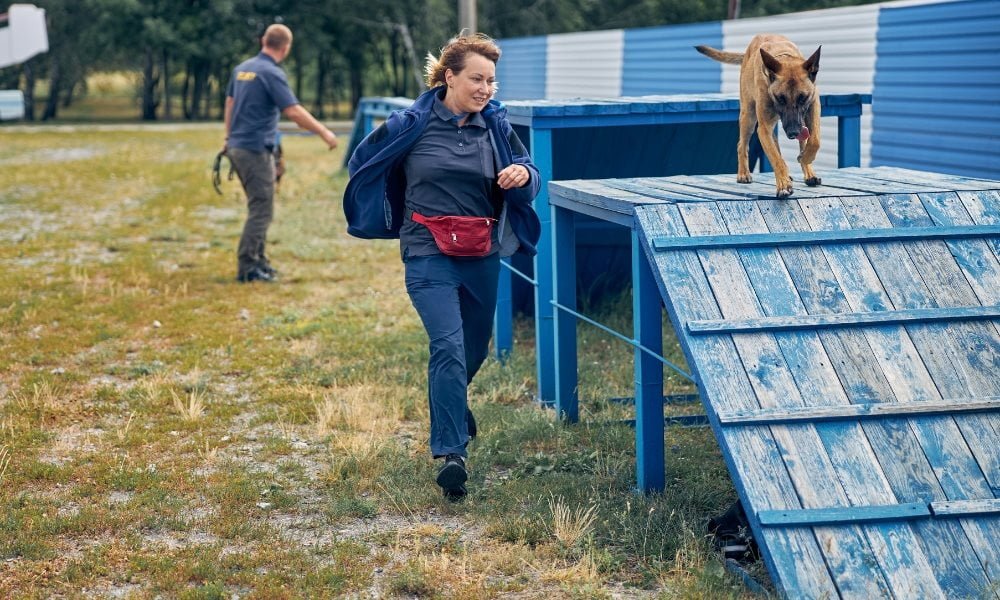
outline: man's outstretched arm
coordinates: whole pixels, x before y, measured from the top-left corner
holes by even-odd
[[[324,125],[317,120],[300,104],[295,104],[284,109],[283,114],[303,129],[310,131],[321,137],[331,150],[337,146],[338,142],[335,134]]]

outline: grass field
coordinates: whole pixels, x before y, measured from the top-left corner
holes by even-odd
[[[324,597],[535,598],[739,598],[749,595],[739,579],[728,573],[704,536],[704,521],[730,504],[735,493],[710,430],[669,428],[667,490],[659,496],[634,493],[634,431],[610,422],[631,417],[630,409],[603,399],[631,394],[630,349],[589,327],[581,326],[581,424],[564,426],[532,401],[535,386],[532,323],[518,322],[515,354],[505,367],[490,359],[470,390],[481,433],[470,449],[470,498],[458,505],[441,499],[427,450],[426,337],[404,291],[397,244],[348,238],[340,205],[342,151],[326,152],[315,138],[285,136],[288,170],[271,231],[271,258],[283,275],[280,285],[236,284],[234,254],[245,210],[238,182],[226,182],[221,197],[210,186],[209,168],[221,138],[221,127],[0,130],[0,597],[320,598]],[[628,331],[630,304],[626,296],[595,309],[602,320]],[[667,391],[687,391],[678,380]]]

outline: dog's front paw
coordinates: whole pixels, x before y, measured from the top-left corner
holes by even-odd
[[[776,198],[787,198],[791,196],[793,192],[793,187],[790,179],[783,184],[778,183],[776,190]]]
[[[807,186],[813,187],[818,186],[822,184],[822,179],[818,177],[812,176],[814,177],[807,178],[805,182]]]
[[[739,173],[737,176],[737,183],[752,183],[753,181],[752,175],[749,173]]]

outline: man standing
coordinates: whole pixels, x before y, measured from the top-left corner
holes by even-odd
[[[262,49],[259,54],[236,67],[228,84],[225,111],[226,151],[240,179],[247,196],[248,214],[239,245],[237,280],[241,282],[261,281],[266,282],[276,281],[277,273],[271,266],[265,254],[267,230],[272,220],[276,173],[273,152],[280,114],[283,114],[302,128],[317,134],[332,151],[337,145],[336,136],[301,106],[288,84],[286,74],[278,64],[288,56],[292,42],[292,31],[284,25],[272,24],[266,30],[261,41]]]

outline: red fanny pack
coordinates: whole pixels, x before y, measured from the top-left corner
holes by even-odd
[[[413,211],[412,220],[425,226],[431,233],[439,250],[446,255],[475,257],[484,256],[490,252],[491,246],[492,228],[497,219],[486,217],[444,216],[426,217]]]

